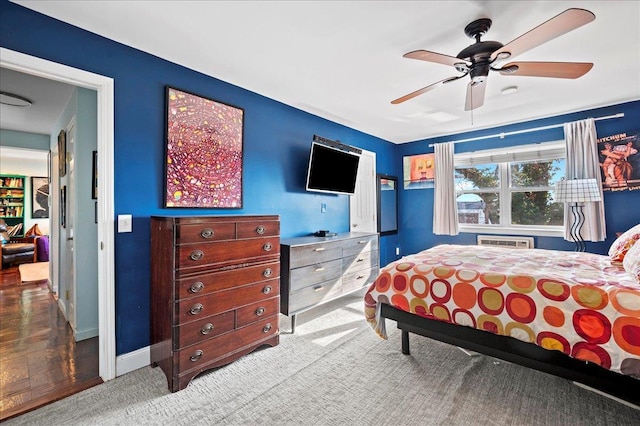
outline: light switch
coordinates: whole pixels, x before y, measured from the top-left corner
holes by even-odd
[[[132,215],[128,214],[124,215],[118,215],[118,233],[132,232]]]

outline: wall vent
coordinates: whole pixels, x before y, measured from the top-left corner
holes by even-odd
[[[534,244],[533,237],[515,237],[503,236],[481,235],[477,235],[477,245],[491,246],[512,248],[519,249],[525,249],[534,248]]]

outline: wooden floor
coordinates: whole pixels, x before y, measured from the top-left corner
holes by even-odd
[[[0,270],[0,421],[13,417],[60,399],[102,382],[99,376],[98,337],[75,343],[72,332],[59,309],[54,295],[50,292],[47,280],[27,283],[21,283],[17,265]]]

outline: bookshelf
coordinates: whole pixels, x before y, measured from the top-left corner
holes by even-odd
[[[9,228],[9,235],[19,237],[24,235],[25,185],[26,180],[25,176],[15,175],[0,175],[0,218],[4,219]]]

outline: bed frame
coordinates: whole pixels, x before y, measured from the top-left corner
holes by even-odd
[[[597,365],[572,358],[559,351],[550,350],[506,336],[502,336],[469,327],[461,326],[418,316],[381,303],[381,316],[395,321],[402,332],[402,354],[410,355],[409,332],[413,333],[474,351],[558,376],[587,386],[603,393],[620,399],[640,407],[640,380],[610,371]]]

